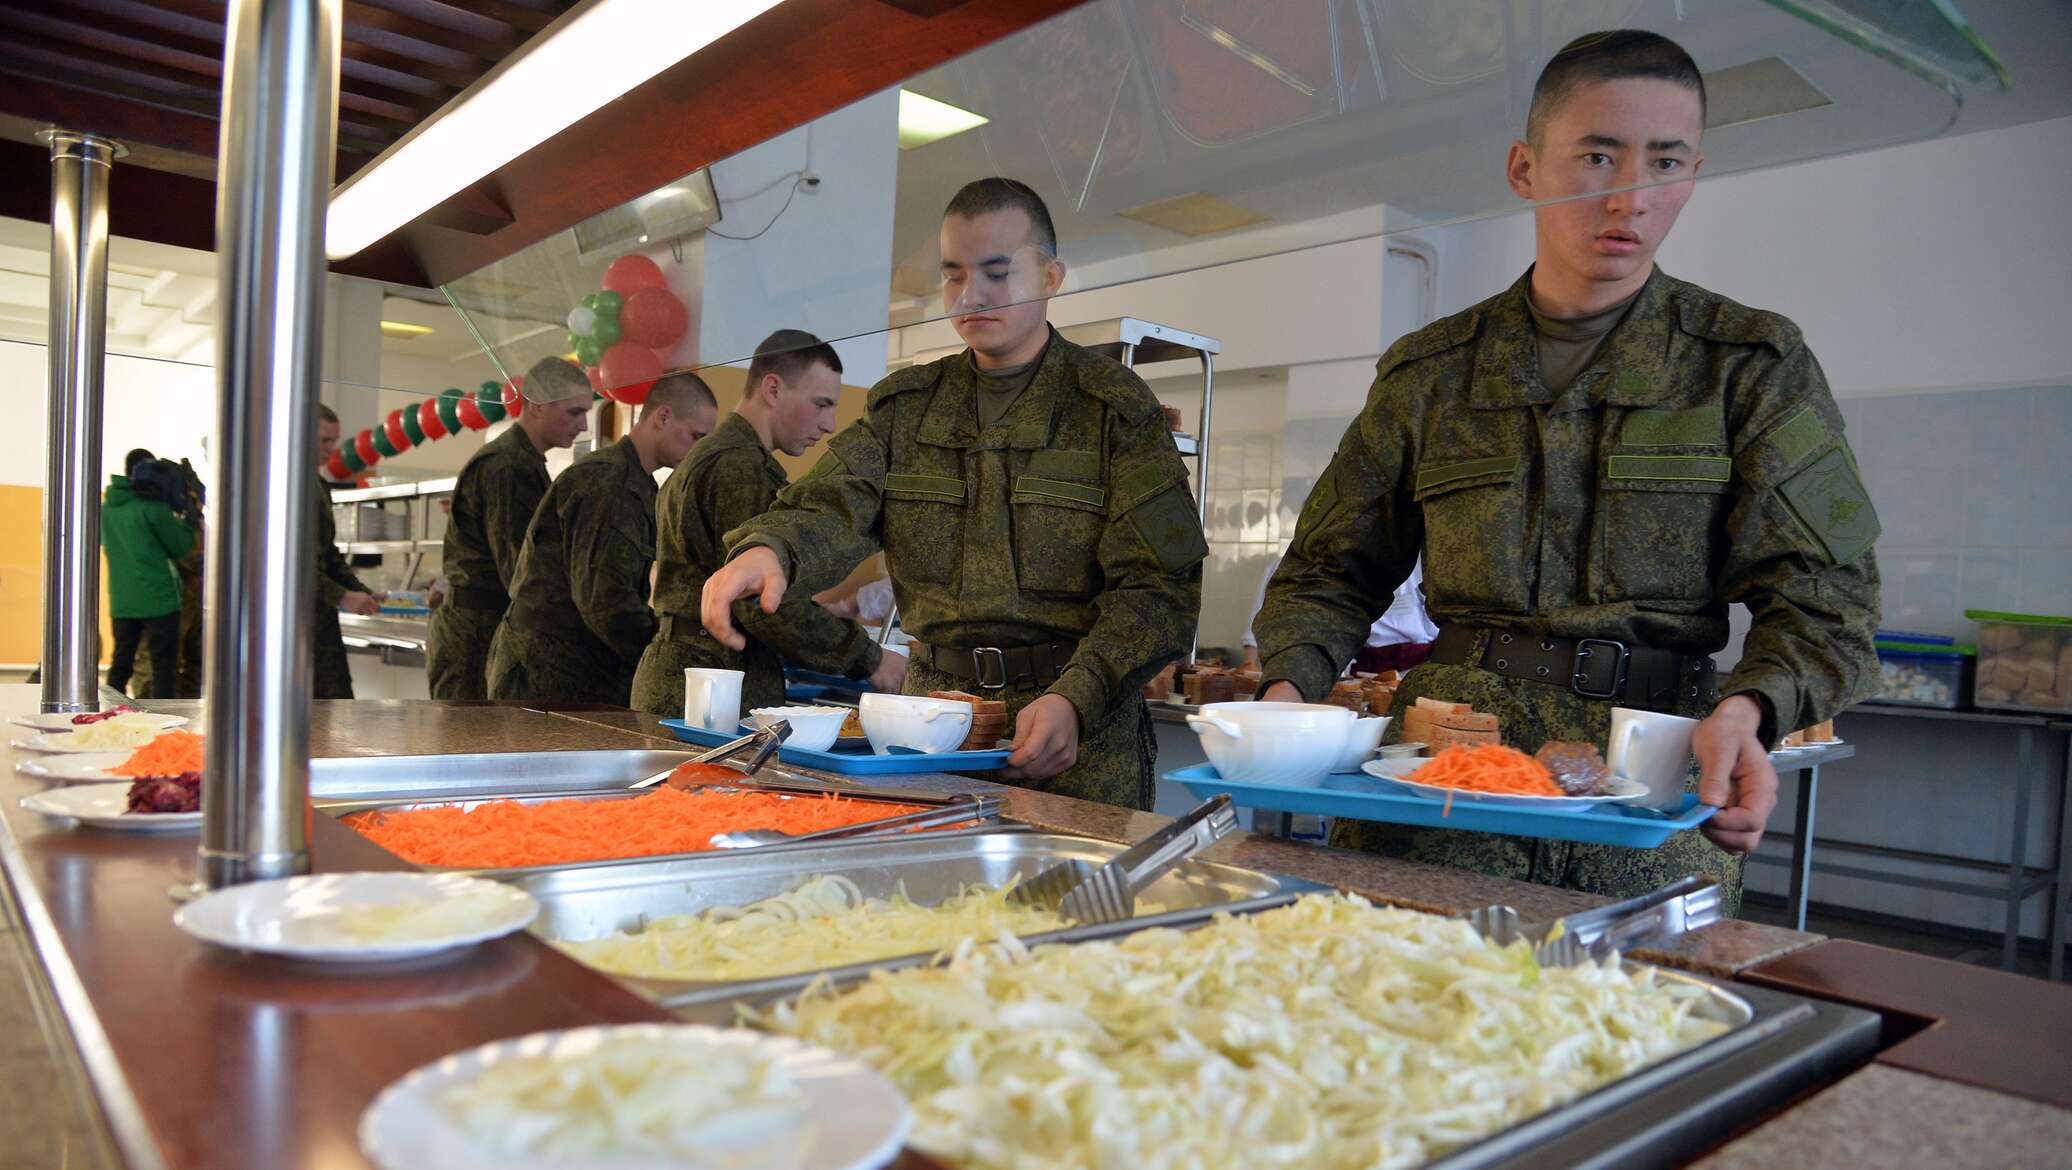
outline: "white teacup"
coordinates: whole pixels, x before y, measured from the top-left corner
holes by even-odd
[[[1633,802],[1635,806],[1667,811],[1681,807],[1692,758],[1692,738],[1700,720],[1642,710],[1619,707],[1612,710],[1607,761],[1611,773],[1647,787],[1649,795]]]
[[[744,676],[743,671],[711,668],[686,668],[685,673],[684,723],[714,732],[733,733],[739,725],[741,692]]]

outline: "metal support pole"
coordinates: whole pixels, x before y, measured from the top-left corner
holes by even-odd
[[[117,143],[89,134],[54,128],[38,134],[49,145],[52,168],[47,397],[49,417],[43,559],[44,621],[40,707],[43,712],[97,711],[99,685],[100,487],[107,280],[107,194],[113,160],[125,152]]]
[[[323,235],[334,153],[342,0],[231,0],[227,16],[218,184],[218,393],[207,561],[207,731],[201,873],[209,888],[291,875],[308,869],[308,752],[314,574],[312,515],[323,290]]]
[[[1800,769],[1796,809],[1797,817],[1789,882],[1788,902],[1795,930],[1805,932],[1813,862],[1814,837],[1818,798],[1819,766]]]

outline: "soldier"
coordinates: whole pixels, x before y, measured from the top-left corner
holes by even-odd
[[[585,432],[593,393],[583,371],[563,359],[548,356],[528,369],[522,387],[526,405],[511,427],[470,457],[453,491],[442,562],[449,590],[430,620],[427,663],[431,696],[436,699],[479,700],[487,698],[486,667],[490,642],[509,601],[510,586],[530,520],[549,485],[544,452],[568,447]]]
[[[510,587],[511,602],[493,638],[486,669],[490,698],[627,705],[636,664],[655,630],[655,617],[648,605],[649,576],[655,550],[656,469],[676,466],[714,425],[717,405],[710,389],[694,373],[680,372],[663,377],[653,385],[634,426],[625,438],[576,462],[553,482],[533,515]]]
[[[704,626],[737,651],[747,643],[732,621],[733,602],[758,593],[763,612],[829,588],[868,554],[883,548],[906,629],[917,638],[903,688],[908,694],[955,687],[1006,701],[1016,724],[1007,777],[1043,790],[1149,809],[1154,745],[1141,686],[1186,649],[1197,620],[1205,544],[1184,470],[1154,395],[1133,372],[1060,338],[1046,322],[1046,304],[1065,278],[1050,217],[1040,198],[1023,183],[993,177],[963,187],[946,210],[940,237],[945,308],[969,349],[955,356],[893,373],[872,389],[865,417],[836,436],[814,470],[780,494],[777,508],[726,536],[732,559],[707,582],[700,607]]]
[[[379,597],[355,575],[343,554],[338,550],[330,490],[320,471],[314,496],[316,545],[315,550],[316,585],[315,618],[312,633],[312,698],[317,699],[353,699],[351,670],[338,617],[340,610],[366,616],[377,614]],[[339,444],[340,422],[333,409],[319,403],[317,466],[322,467]]]
[[[842,365],[835,350],[810,333],[785,328],[763,340],[750,363],[742,403],[712,434],[701,440],[659,492],[657,514],[656,636],[643,654],[635,675],[633,707],[659,715],[682,713],[686,667],[743,670],[742,709],[783,704],[785,661],[824,673],[869,679],[876,690],[897,692],[904,677],[907,659],[898,653],[883,653],[859,625],[837,617],[808,598],[790,602],[768,616],[749,603],[736,606],[736,616],[750,641],[744,650],[731,650],[714,641],[698,621],[697,608],[705,580],[726,561],[725,534],[768,510],[789,479],[771,451],[798,456],[833,431]]]
[[[1536,206],[1536,264],[1506,292],[1399,340],[1382,356],[1367,402],[1308,501],[1256,627],[1266,654],[1264,698],[1320,698],[1422,550],[1431,612],[1443,627],[1430,663],[1408,674],[1397,707],[1429,694],[1499,715],[1506,742],[1530,752],[1550,740],[1605,741],[1610,709],[1628,705],[1703,719],[1694,737],[1701,799],[1722,809],[1704,828],[1651,851],[1342,822],[1333,842],[1610,895],[1629,895],[1690,872],[1716,875],[1733,910],[1745,856],[1759,841],[1778,788],[1767,753],[1781,733],[1831,718],[1876,668],[1871,643],[1881,596],[1871,545],[1880,531],[1821,371],[1793,323],[1660,273],[1651,260],[1692,191],[1697,173],[1705,104],[1701,75],[1680,47],[1649,32],[1621,31],[1580,37],[1549,61],[1536,86],[1525,139],[1510,146],[1508,181]],[[1726,644],[1730,602],[1753,611],[1742,659],[1721,687],[1708,656]]]

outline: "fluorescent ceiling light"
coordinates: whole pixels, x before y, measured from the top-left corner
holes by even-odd
[[[380,331],[384,336],[403,339],[414,339],[431,334],[436,331],[433,327],[409,322],[382,320],[379,325]]]
[[[898,134],[898,149],[906,150],[926,145],[987,124],[989,118],[902,88],[899,93]]]
[[[332,260],[349,256],[369,246],[451,196],[777,4],[777,0],[597,0],[548,27],[333,193],[327,218],[326,251]]]

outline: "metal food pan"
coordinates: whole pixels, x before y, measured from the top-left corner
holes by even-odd
[[[901,890],[921,904],[939,903],[969,884],[1001,885],[1016,877],[1028,878],[1052,864],[1075,859],[1098,865],[1124,851],[1126,845],[1050,833],[969,831],[949,834],[934,833],[779,852],[760,849],[536,873],[510,879],[541,901],[542,909],[533,932],[550,940],[582,941],[640,929],[651,920],[749,903],[791,891],[813,876],[840,876],[855,882],[866,896],[887,897]],[[1218,912],[1246,912],[1286,904],[1301,894],[1328,890],[1318,883],[1194,860],[1165,875],[1141,896],[1169,910],[1116,924],[1077,927],[1027,936],[1029,944],[1111,937],[1151,926],[1197,923]],[[930,955],[921,954],[817,972],[805,972],[749,981],[716,982],[612,976],[662,1005],[673,1007],[795,992],[820,975],[860,978],[870,971],[928,961]]]
[[[310,792],[316,802],[409,798],[507,798],[518,795],[623,789],[648,776],[692,760],[696,752],[642,749],[321,758],[310,761]]]

